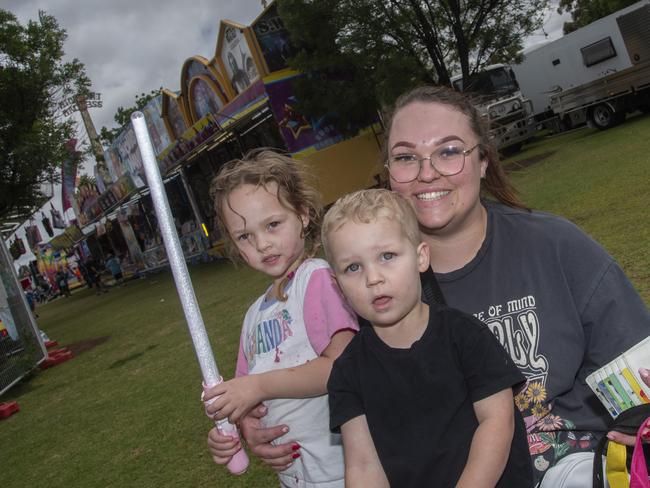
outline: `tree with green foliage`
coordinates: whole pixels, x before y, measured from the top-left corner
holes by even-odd
[[[541,25],[544,8],[548,5],[548,0],[371,0],[278,0],[279,12],[291,36],[295,54],[290,61],[291,67],[308,74],[296,83],[295,90],[301,111],[312,117],[329,116],[341,131],[353,131],[356,123],[368,121],[382,105],[392,102],[399,93],[418,83],[450,84],[450,76],[459,71],[466,82],[486,65],[516,59],[522,47],[522,40]]]
[[[630,5],[637,2],[639,0],[561,0],[557,10],[559,14],[566,12],[571,14],[572,20],[564,23],[563,30],[564,34],[570,33],[599,19]]]
[[[143,93],[135,96],[135,104],[133,107],[123,108],[122,106],[118,107],[116,114],[114,116],[114,120],[119,126],[110,130],[106,127],[102,127],[100,133],[100,139],[103,144],[108,145],[112,144],[114,141],[124,129],[126,125],[130,123],[130,117],[132,113],[137,110],[141,110],[153,99],[161,93],[162,87],[158,88],[160,89],[154,90],[147,94]]]
[[[73,95],[88,93],[90,82],[85,73],[84,65],[76,59],[68,62],[61,61],[64,55],[63,46],[67,36],[54,17],[39,10],[38,19],[22,26],[11,12],[0,9],[0,219],[18,210],[38,206],[45,199],[40,190],[42,184],[51,181],[57,181],[59,167],[68,156],[65,143],[76,134],[74,123],[63,116],[61,108],[63,103]]]

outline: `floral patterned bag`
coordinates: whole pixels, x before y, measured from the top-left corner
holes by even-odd
[[[637,435],[637,443],[634,450],[629,476],[626,467],[626,454],[622,458],[622,466],[612,466],[621,460],[620,452],[626,453],[626,448],[614,443],[609,443],[607,437],[603,436],[596,448],[596,452],[580,452],[571,454],[563,458],[546,472],[538,488],[617,488],[621,486],[628,488],[650,488],[641,438],[641,434],[644,428],[650,427],[650,403],[639,406],[633,407],[620,414],[611,424],[609,430],[615,430],[630,435]],[[606,478],[603,468],[603,456],[607,447],[609,452],[607,469],[607,473],[612,479]]]

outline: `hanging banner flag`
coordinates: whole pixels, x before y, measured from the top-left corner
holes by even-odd
[[[60,212],[56,209],[54,207],[52,203],[51,202],[51,206],[50,210],[52,226],[55,228],[61,229],[65,228],[65,224]]]
[[[73,201],[77,168],[81,153],[76,150],[77,139],[72,138],[65,144],[69,152],[69,157],[63,162],[61,179],[62,185],[62,207],[64,213],[67,209],[72,208],[76,211]]]
[[[15,260],[19,258],[21,254],[19,249],[18,246],[17,241],[15,241],[9,246],[9,250],[12,257]]]
[[[20,255],[22,255],[26,253],[26,249],[23,241],[22,238],[18,237],[16,237],[16,241],[15,242],[19,251]]]
[[[43,227],[47,233],[49,237],[53,237],[53,230],[50,222],[48,218],[45,214],[41,214],[42,219],[41,220]]]
[[[33,250],[37,248],[39,242],[41,242],[42,238],[39,230],[36,224],[30,225],[25,226],[25,231],[29,246]]]

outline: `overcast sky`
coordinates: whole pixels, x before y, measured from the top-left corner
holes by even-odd
[[[119,106],[129,107],[134,104],[136,94],[147,93],[162,86],[176,91],[180,86],[180,72],[184,61],[195,54],[211,59],[214,55],[220,20],[231,20],[248,26],[262,11],[261,0],[103,0],[1,0],[0,7],[13,13],[23,25],[38,18],[38,11],[43,10],[56,18],[60,26],[66,30],[68,37],[64,45],[65,60],[76,58],[82,62],[93,85],[92,90],[101,93],[104,107],[89,109],[98,134],[102,126],[112,128],[116,126],[113,117]],[[61,209],[60,186],[56,185],[52,202],[56,208]],[[25,264],[35,257],[29,251],[15,263]],[[48,239],[37,213],[36,222],[44,239]],[[79,124],[80,130],[79,139],[87,141],[83,126]],[[25,233],[22,225],[15,233],[23,238]],[[83,172],[91,172],[91,164],[87,162]]]
[[[2,8],[12,11],[23,25],[30,19],[37,19],[39,9],[51,14],[67,32],[68,37],[64,47],[67,59],[78,58],[86,67],[87,73],[93,84],[93,90],[102,94],[103,108],[89,109],[98,133],[102,126],[115,127],[113,117],[119,106],[128,107],[134,104],[136,94],[147,93],[162,86],[176,91],[180,86],[180,71],[185,60],[194,55],[200,55],[210,59],[214,56],[219,22],[227,19],[247,25],[262,11],[260,0],[74,0],[1,0]]]
[[[38,11],[43,10],[55,17],[68,36],[64,46],[66,61],[77,57],[84,65],[93,85],[92,90],[102,95],[103,108],[91,108],[90,113],[98,134],[103,126],[111,128],[116,126],[113,117],[119,106],[128,107],[133,106],[136,94],[147,93],[161,86],[173,90],[180,89],[180,72],[183,64],[190,56],[199,55],[212,60],[216,46],[219,22],[228,19],[248,26],[261,12],[261,0],[2,0],[0,7],[13,13],[23,25],[38,18]],[[543,29],[525,41],[525,47],[559,37],[564,19],[556,15],[554,6],[546,14]],[[60,190],[56,188],[54,206],[60,209]],[[87,141],[82,125],[78,139]],[[91,172],[90,164],[86,164],[84,172]],[[17,234],[24,237],[24,230],[20,229]],[[41,228],[41,235],[46,236]]]
[[[13,12],[24,25],[29,19],[36,19],[40,8],[55,17],[68,34],[65,49],[67,59],[78,58],[85,66],[95,91],[102,94],[103,108],[92,108],[90,112],[98,132],[102,126],[115,127],[113,117],[119,106],[128,107],[134,104],[136,94],[147,93],[161,86],[176,91],[180,86],[180,71],[185,59],[198,54],[210,59],[214,56],[219,22],[226,19],[249,25],[262,10],[261,0],[103,0],[2,0],[2,8]],[[560,34],[563,20],[549,13],[544,29],[553,39]],[[527,40],[528,45],[545,39],[541,32]]]

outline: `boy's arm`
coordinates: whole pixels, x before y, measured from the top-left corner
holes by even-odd
[[[341,426],[341,431],[344,449],[345,477],[345,488],[366,487],[389,488],[389,483],[379,459],[377,452],[371,437],[365,415],[360,415],[348,421]]]
[[[465,488],[494,487],[501,476],[507,462],[514,433],[514,410],[513,393],[511,388],[507,388],[484,399],[474,402],[473,406],[479,425],[473,436],[467,463],[455,488]]]
[[[236,422],[253,407],[264,400],[279,398],[304,398],[327,394],[327,381],[334,361],[343,351],[355,334],[350,330],[341,330],[332,337],[330,342],[319,357],[299,366],[270,371],[265,373],[240,377],[220,384],[206,391],[205,400],[217,396],[221,396],[206,408],[206,412],[218,419],[228,418],[232,423]]]

